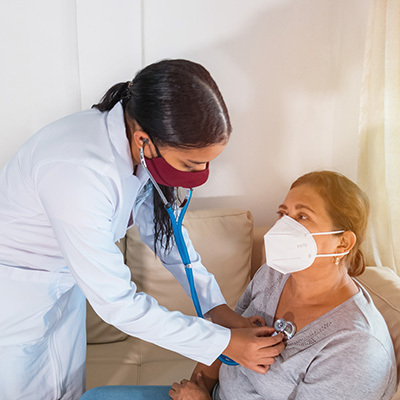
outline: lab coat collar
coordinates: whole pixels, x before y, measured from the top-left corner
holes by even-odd
[[[122,105],[119,101],[108,113],[107,118],[106,116],[109,136],[110,140],[114,147],[114,151],[116,152],[119,159],[119,172],[121,175],[121,177],[125,177],[129,176],[133,174],[133,165],[131,151],[129,142],[126,135],[126,130]]]
[[[122,104],[119,102],[108,112],[107,119],[108,130],[110,139],[118,155],[119,161],[119,172],[122,178],[132,177],[134,171],[130,145],[126,135],[126,129]],[[150,178],[147,173],[141,165],[138,165],[135,176],[139,181],[139,192]]]

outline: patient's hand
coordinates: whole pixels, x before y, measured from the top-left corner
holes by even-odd
[[[197,381],[196,383],[189,381],[185,379],[179,383],[175,382],[172,386],[169,392],[169,396],[174,400],[210,400],[212,399],[210,395],[207,390],[201,372],[197,376]]]
[[[207,390],[211,395],[214,387],[219,379],[219,370],[222,363],[218,358],[209,366],[204,364],[198,363],[195,368],[191,376],[190,381],[196,383],[198,382],[198,377],[200,373],[204,384]]]

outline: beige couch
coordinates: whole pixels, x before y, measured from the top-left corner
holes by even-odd
[[[263,236],[268,228],[264,227],[254,228],[251,214],[247,211],[234,209],[216,209],[188,212],[184,222],[196,249],[202,257],[203,263],[215,276],[220,285],[228,304],[233,307],[256,270],[263,262],[264,257],[263,244]],[[90,307],[88,307],[87,327],[88,339],[87,370],[87,389],[98,386],[107,385],[168,385],[175,381],[190,377],[195,362],[182,356],[129,336],[100,320]],[[120,246],[139,291],[143,291],[153,296],[164,306],[171,310],[179,310],[186,314],[195,315],[191,302],[181,287],[148,248],[140,242],[137,230],[134,226],[127,234]],[[386,319],[395,347],[398,366],[400,362],[400,278],[388,268],[369,267],[359,280],[370,293],[376,305]],[[400,400],[400,390],[393,399]]]

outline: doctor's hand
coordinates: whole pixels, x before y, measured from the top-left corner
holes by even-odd
[[[242,327],[245,327],[251,328],[258,327],[264,327],[266,326],[266,322],[265,321],[261,316],[256,315],[254,316],[253,316],[246,318],[243,317],[245,326]]]
[[[265,374],[274,362],[276,357],[284,350],[283,336],[281,333],[275,336],[271,336],[274,331],[275,331],[273,327],[260,327],[248,329],[231,329],[231,339],[223,354],[229,357],[241,365],[254,371],[260,373]]]

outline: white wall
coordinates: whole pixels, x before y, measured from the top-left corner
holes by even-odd
[[[258,224],[270,224],[275,218],[276,207],[283,198],[291,181],[301,174],[314,169],[327,168],[339,170],[355,180],[357,169],[357,143],[359,100],[366,26],[370,0],[254,0],[247,2],[240,0],[75,0],[34,0],[0,2],[0,31],[4,39],[0,48],[3,60],[0,81],[3,90],[1,98],[0,167],[26,139],[44,124],[71,112],[91,106],[114,83],[130,79],[143,66],[163,58],[186,58],[202,63],[214,76],[228,105],[234,129],[230,143],[224,152],[212,165],[212,174],[207,184],[197,190],[192,207],[232,206],[251,209]]]
[[[55,119],[79,109],[79,77],[77,64],[75,3],[67,0],[54,1],[50,0],[28,1],[0,1],[0,47],[1,61],[0,86],[1,90],[0,103],[1,114],[0,131],[0,167],[5,163],[25,140],[36,130]]]

